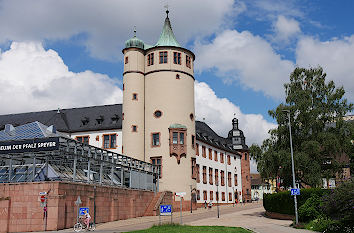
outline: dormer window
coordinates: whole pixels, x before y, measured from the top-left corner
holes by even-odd
[[[112,120],[112,124],[117,124],[119,120],[119,116],[116,114],[110,119]]]
[[[97,124],[100,125],[103,123],[104,119],[104,117],[103,116],[99,116],[96,120]]]
[[[160,64],[167,63],[168,59],[168,56],[167,51],[163,51],[165,52],[159,52],[159,59],[160,57],[159,62]]]
[[[87,117],[83,117],[85,118],[81,119],[81,122],[83,126],[88,125],[89,121],[89,118]]]

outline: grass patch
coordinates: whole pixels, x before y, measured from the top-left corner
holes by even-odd
[[[186,232],[197,233],[199,232],[204,233],[212,233],[216,232],[231,233],[248,233],[252,232],[239,227],[235,227],[213,226],[191,226],[187,225],[171,224],[165,224],[163,225],[157,225],[145,230],[135,231],[132,232],[137,233],[159,233],[159,232],[163,233],[167,232],[172,233],[188,233]]]

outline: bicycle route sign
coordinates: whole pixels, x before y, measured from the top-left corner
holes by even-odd
[[[291,189],[291,194],[292,196],[296,195],[300,195],[300,189],[296,189],[298,188],[294,189]]]
[[[163,216],[168,216],[172,215],[172,205],[160,205],[160,215]]]
[[[82,216],[86,214],[86,212],[89,213],[89,207],[81,207],[79,210],[79,215]]]

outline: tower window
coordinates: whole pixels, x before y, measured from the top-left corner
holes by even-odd
[[[172,138],[173,144],[178,144],[178,132],[173,132],[173,140]]]
[[[176,74],[176,79],[180,79],[180,75],[178,74]]]
[[[137,126],[136,125],[132,125],[132,132],[137,132]]]
[[[149,66],[154,64],[154,55],[155,54],[152,53],[148,54],[148,58],[147,56],[148,62],[147,61],[148,64],[147,65]]]
[[[191,68],[191,57],[187,55],[186,56],[186,66],[189,68]]]
[[[116,147],[116,134],[106,134],[108,135],[103,135],[103,148],[108,149],[115,149]]]
[[[165,52],[160,52],[159,54],[160,58],[159,62],[160,64],[167,63],[168,57],[167,51],[163,51]]]
[[[181,53],[177,52],[174,52],[174,64],[177,64],[181,65]]]
[[[128,57],[125,57],[125,64],[128,64]]]
[[[180,134],[180,143],[179,144],[183,145],[184,143],[184,133],[182,132],[178,133]]]
[[[194,117],[193,113],[190,114],[190,118],[193,122]]]
[[[156,110],[154,113],[154,115],[156,118],[160,118],[162,116],[162,112],[160,110]]]
[[[152,145],[153,147],[160,146],[160,133],[152,133]]]
[[[133,93],[132,98],[132,100],[138,100],[138,94],[137,93]]]
[[[123,92],[125,90],[125,86],[123,82]]]
[[[191,138],[192,140],[192,147],[194,150],[195,146],[195,135],[190,136],[193,138]]]

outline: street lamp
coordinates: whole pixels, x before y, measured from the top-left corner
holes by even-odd
[[[192,185],[190,185],[190,199],[191,197],[190,206],[190,211],[192,214],[192,192],[193,188],[192,190]]]
[[[282,110],[282,111],[287,113],[287,115],[289,122],[289,126],[290,140],[291,158],[292,162],[292,166],[293,184],[293,188],[296,189],[295,178],[294,160],[293,151],[292,141],[291,126],[290,115],[290,111],[288,110]],[[298,223],[298,219],[297,202],[297,198],[295,194],[294,197],[295,212],[296,222],[296,226]]]

